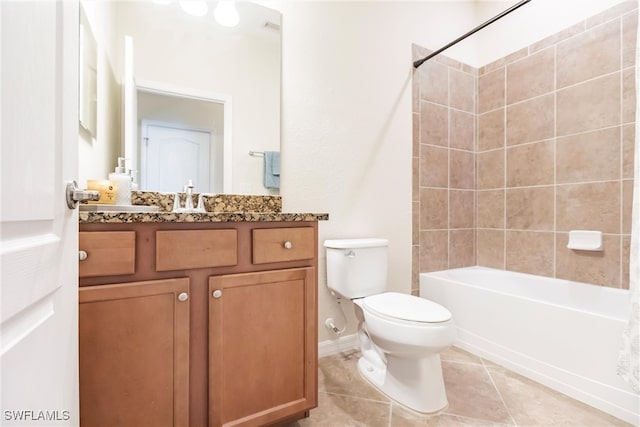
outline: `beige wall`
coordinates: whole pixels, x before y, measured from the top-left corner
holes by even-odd
[[[637,3],[625,2],[498,60],[479,69],[477,81],[476,196],[476,261],[481,265],[614,287],[628,287],[628,264],[632,186],[632,169],[635,111],[635,41],[637,22]],[[577,229],[592,229],[604,232],[604,252],[584,252],[567,249],[568,231]],[[424,136],[431,119],[422,110],[419,121],[420,148],[418,168],[432,167],[425,157],[429,152]],[[434,250],[421,238],[419,251],[421,259],[434,257],[444,265],[441,253]],[[422,94],[436,81],[419,80]],[[419,197],[419,206],[430,203],[430,199]],[[419,262],[421,271],[436,269]],[[417,227],[423,228],[425,219],[420,214]]]

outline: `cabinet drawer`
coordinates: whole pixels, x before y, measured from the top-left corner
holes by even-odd
[[[223,230],[184,230],[156,231],[156,271],[184,270],[189,269],[228,266],[237,265],[237,231],[233,228]]]
[[[315,240],[314,229],[311,227],[297,227],[293,228],[255,229],[252,232],[253,248],[253,264],[259,264],[297,260],[312,259],[315,255]]]
[[[101,232],[79,232],[79,250],[86,252],[87,258],[79,262],[79,277],[88,277],[118,275],[135,274],[135,231]]]

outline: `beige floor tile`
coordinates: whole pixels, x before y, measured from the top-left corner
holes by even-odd
[[[627,423],[551,389],[503,368],[487,368],[517,425],[522,426],[579,426],[584,427],[591,426],[595,427],[614,426],[630,426]]]
[[[512,420],[489,376],[484,366],[452,362],[443,362],[443,371],[449,406],[445,413],[474,419],[483,420],[497,423],[512,424]]]
[[[392,407],[390,427],[492,427],[507,426],[507,424],[500,424],[482,420],[467,418],[449,414],[445,411],[434,415],[425,415],[416,413],[393,403]]]
[[[365,380],[361,376],[357,368],[357,361],[359,357],[359,352],[355,351],[350,351],[323,358],[319,360],[318,382],[319,387],[319,391],[369,399],[388,403],[389,399],[378,391]]]
[[[454,362],[469,363],[478,364],[482,364],[482,360],[481,358],[466,351],[457,347],[452,346],[448,349],[444,350],[441,354],[441,361]]]
[[[309,426],[328,427],[365,427],[389,427],[390,403],[379,402],[337,394],[320,392],[319,395],[319,405],[317,409],[312,410],[309,418],[303,419],[287,425],[285,427],[305,427]]]

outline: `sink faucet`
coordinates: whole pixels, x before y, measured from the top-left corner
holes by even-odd
[[[173,212],[191,213],[198,212],[205,212],[202,196],[202,194],[199,195],[198,204],[197,208],[194,208],[193,199],[193,191],[194,187],[193,183],[190,178],[188,182],[183,188],[186,198],[185,203],[185,207],[182,209],[179,196],[177,193],[174,196],[174,201]]]
[[[193,211],[194,207],[193,206],[193,199],[192,201],[193,194],[193,190],[194,186],[191,179],[189,179],[187,184],[185,188],[186,196],[185,206],[185,210],[189,211]]]

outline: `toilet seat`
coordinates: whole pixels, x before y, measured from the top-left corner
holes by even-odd
[[[440,323],[449,321],[452,317],[450,312],[444,307],[434,302],[415,296],[393,292],[387,292],[366,297],[362,301],[362,306],[373,313],[389,318],[425,324],[432,323]]]

